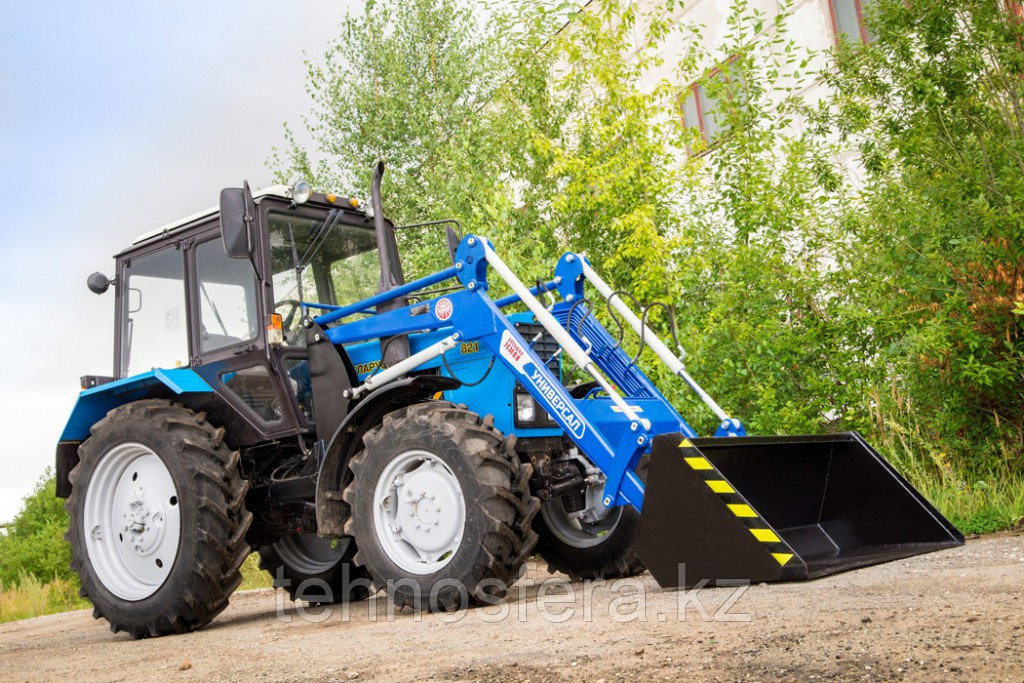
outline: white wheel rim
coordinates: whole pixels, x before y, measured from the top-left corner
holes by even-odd
[[[588,548],[597,546],[604,542],[617,526],[621,518],[622,512],[622,506],[608,509],[603,517],[595,523],[584,522],[579,519],[570,517],[565,511],[560,499],[553,499],[544,503],[541,509],[541,514],[551,532],[561,541],[567,545],[577,548]]]
[[[466,517],[466,506],[460,485],[454,473],[444,461],[429,452],[421,450],[410,450],[399,455],[386,466],[375,486],[373,505],[374,528],[383,550],[391,560],[403,570],[412,574],[423,575],[434,573],[449,563],[457,552],[463,539]]]
[[[287,536],[274,543],[273,547],[282,561],[290,568],[303,574],[312,576],[328,571],[338,564],[347,550],[351,539],[329,539],[321,538],[315,533],[308,533]]]
[[[176,487],[168,469],[154,451],[140,443],[123,443],[112,448],[102,456],[88,483],[83,514],[84,533],[88,556],[96,576],[111,593],[124,600],[137,601],[153,595],[165,582],[174,564],[178,551],[181,523]]]

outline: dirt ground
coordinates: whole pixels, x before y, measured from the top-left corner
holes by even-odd
[[[740,594],[722,587],[691,594],[660,590],[648,574],[628,584],[585,586],[558,581],[536,586],[551,576],[534,567],[504,608],[490,607],[448,615],[393,614],[383,598],[326,614],[303,614],[271,589],[236,594],[230,607],[205,629],[186,635],[136,641],[112,633],[87,610],[0,625],[0,680],[206,681],[213,680],[389,680],[574,681],[661,680],[880,679],[1021,681],[1024,675],[1024,537],[1018,534],[970,540],[965,547],[904,560],[807,583],[755,585]]]

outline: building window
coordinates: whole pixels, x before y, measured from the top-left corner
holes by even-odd
[[[833,31],[837,44],[841,41],[866,43],[870,42],[871,38],[864,21],[864,10],[870,6],[873,0],[827,0],[828,4]]]
[[[707,77],[689,86],[684,93],[682,104],[683,123],[689,128],[696,130],[709,146],[716,142],[724,126],[725,114],[722,110],[722,101],[724,84],[730,81],[739,82],[736,74],[728,75],[721,66],[710,72]],[[713,94],[708,94],[709,85]],[[731,63],[731,58],[726,64]]]

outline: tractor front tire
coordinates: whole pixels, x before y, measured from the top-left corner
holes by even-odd
[[[73,487],[65,506],[69,514],[68,538],[72,555],[71,567],[80,576],[81,594],[94,604],[94,618],[105,618],[114,632],[124,631],[134,638],[186,632],[206,625],[227,606],[229,597],[241,581],[240,567],[251,550],[244,539],[253,517],[243,506],[248,484],[238,473],[239,454],[224,443],[224,430],[208,423],[203,414],[165,400],[149,399],[116,407],[92,427],[91,436],[79,448],[80,461],[68,476]]]
[[[594,523],[584,523],[568,516],[560,499],[545,501],[534,525],[539,537],[537,552],[547,563],[548,571],[566,574],[572,581],[627,578],[643,573],[646,569],[635,549],[640,525],[640,513],[628,504],[609,510],[605,517]],[[635,472],[646,483],[650,460],[649,455],[643,455]]]
[[[529,492],[530,465],[520,463],[509,440],[493,427],[493,421],[447,402],[434,401],[399,409],[385,416],[382,423],[364,435],[365,448],[354,456],[350,464],[353,476],[343,495],[352,512],[344,530],[356,539],[356,563],[366,566],[377,588],[385,590],[399,609],[451,611],[481,603],[492,604],[503,598],[518,577],[538,538],[530,526],[540,504]]]
[[[566,574],[574,581],[631,577],[643,573],[645,568],[635,549],[641,515],[629,505],[613,508],[604,519],[594,525],[582,524],[566,516],[560,499],[554,499],[545,503],[535,521],[535,527],[540,538],[536,552],[547,562],[548,571]]]
[[[259,567],[272,575],[274,587],[284,589],[292,601],[302,601],[314,605],[354,602],[368,598],[371,593],[371,583],[365,568],[352,563],[355,545],[351,538],[333,539],[321,539],[313,532],[282,537],[274,543],[261,547],[259,551]]]

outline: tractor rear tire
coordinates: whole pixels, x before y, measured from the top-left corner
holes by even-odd
[[[134,638],[186,632],[206,625],[227,606],[229,597],[241,581],[240,567],[251,550],[244,539],[253,517],[243,506],[249,483],[238,474],[239,454],[224,443],[224,430],[207,423],[205,415],[165,400],[148,399],[116,407],[92,427],[91,436],[79,448],[80,463],[68,475],[73,488],[65,506],[69,514],[69,529],[66,535],[71,547],[71,568],[80,575],[81,594],[94,604],[94,618],[105,618],[114,632],[124,631]]]
[[[538,538],[530,525],[540,506],[528,489],[532,466],[520,463],[514,452],[512,439],[503,439],[490,418],[484,419],[464,408],[446,402],[436,401],[406,407],[385,415],[382,423],[364,435],[365,448],[352,458],[350,467],[354,476],[342,495],[352,511],[344,531],[356,539],[356,563],[366,566],[377,588],[384,589],[399,609],[453,611],[475,603],[494,604],[504,597],[519,575]]]
[[[274,543],[262,547],[259,551],[259,567],[272,575],[274,588],[284,588],[292,601],[300,600],[313,605],[333,604],[363,600],[371,595],[371,583],[365,568],[352,563],[354,544],[351,538],[333,539],[318,538],[314,532],[283,537]]]

